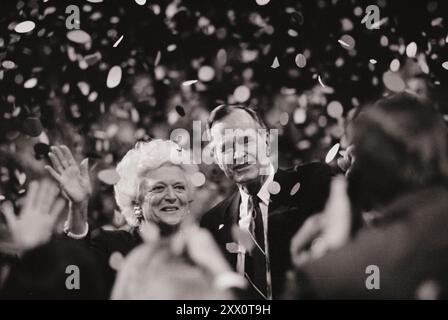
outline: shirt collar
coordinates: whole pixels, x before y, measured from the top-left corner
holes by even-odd
[[[269,174],[266,180],[261,187],[258,193],[257,194],[258,198],[267,206],[269,205],[270,195],[268,188],[269,186],[273,181],[275,172],[274,168],[272,164],[270,164],[269,173]],[[242,199],[243,202],[247,202],[250,195],[247,192],[244,188],[239,185],[238,186]]]

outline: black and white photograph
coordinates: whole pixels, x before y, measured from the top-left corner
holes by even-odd
[[[12,300],[177,300],[163,313],[210,318],[238,315],[272,317],[282,309],[273,300],[303,301],[316,300],[446,300],[448,294],[448,6],[445,0],[316,0],[2,0],[0,4],[0,305]]]

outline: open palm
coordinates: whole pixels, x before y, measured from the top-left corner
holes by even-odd
[[[52,145],[49,157],[52,163],[53,167],[49,166],[45,167],[54,179],[59,183],[61,188],[70,200],[75,203],[79,203],[87,200],[92,191],[90,179],[88,172],[88,160],[84,159],[79,166],[76,162],[70,150],[65,146],[57,147]]]

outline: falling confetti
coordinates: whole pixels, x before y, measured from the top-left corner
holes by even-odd
[[[236,101],[240,103],[244,103],[248,100],[249,100],[251,93],[249,88],[243,85],[241,85],[236,88],[234,92],[234,97]]]
[[[301,108],[297,108],[294,113],[293,118],[294,123],[297,124],[301,124],[305,123],[305,122],[307,118],[306,110]]]
[[[288,124],[289,120],[289,114],[287,112],[283,112],[280,116],[279,120],[281,125],[284,126],[286,126]]]
[[[260,6],[262,6],[266,5],[271,1],[269,0],[256,0],[256,3]]]
[[[72,30],[67,33],[67,38],[71,41],[75,43],[81,44],[85,44],[91,42],[91,38],[89,34],[82,30]]]
[[[412,58],[416,56],[417,50],[417,44],[415,42],[410,42],[406,48],[406,53],[409,58]]]
[[[110,169],[105,169],[100,171],[98,174],[98,179],[104,183],[108,185],[115,185],[120,179],[120,177],[116,171],[116,169],[114,168],[108,168]]]
[[[326,88],[326,87],[322,80],[320,74],[318,77],[318,81],[320,85],[324,88]]]
[[[354,49],[355,45],[355,41],[353,37],[349,35],[343,35],[338,41],[343,47],[349,50],[350,50]]]
[[[113,44],[113,47],[117,47],[123,39],[124,37],[124,35],[120,35],[122,36]]]
[[[32,21],[23,21],[15,26],[14,30],[18,33],[27,33],[31,31],[35,28],[35,23]]]
[[[24,88],[29,89],[34,88],[37,84],[37,78],[31,78],[27,80],[24,84]]]
[[[300,53],[296,55],[295,61],[296,65],[300,68],[304,68],[305,67],[307,63],[307,59],[306,58],[303,54]]]
[[[383,82],[386,88],[394,92],[400,92],[404,91],[405,87],[406,87],[404,81],[398,74],[391,72],[387,72],[383,74]]]
[[[16,66],[14,62],[9,60],[5,60],[2,62],[2,66],[6,69],[8,70],[10,69],[14,69]]]
[[[373,59],[371,59],[368,61],[372,64],[377,64],[377,60]]]
[[[197,80],[187,80],[189,81],[185,81],[181,84],[184,86],[190,86],[197,83],[199,81]]]
[[[135,0],[135,1],[137,4],[142,6],[146,4],[146,0]]]
[[[272,62],[271,68],[275,69],[279,67],[280,65],[279,61],[277,57],[275,57],[273,63]]]
[[[292,188],[290,192],[290,195],[293,196],[298,192],[301,186],[300,182],[297,182]]]
[[[122,70],[120,66],[113,66],[109,71],[107,78],[106,84],[108,88],[114,88],[118,86],[120,84],[122,76]]]
[[[199,69],[198,74],[198,79],[204,82],[207,82],[212,81],[215,75],[215,71],[212,67],[208,66],[203,66]]]
[[[442,63],[442,67],[447,70],[448,70],[448,61],[446,61]]]
[[[200,187],[204,185],[206,181],[206,179],[205,175],[201,172],[194,172],[191,177],[191,181],[192,185],[196,187]]]
[[[337,119],[341,117],[342,117],[344,109],[343,108],[342,104],[338,101],[333,101],[329,103],[327,107],[327,112],[330,117]]]
[[[272,181],[268,186],[268,190],[270,194],[274,195],[278,194],[281,190],[281,187],[279,183],[275,181]]]
[[[332,162],[335,158],[338,153],[340,146],[339,142],[338,144],[337,142],[328,152],[325,158],[325,162],[328,164]]]
[[[393,59],[390,65],[390,70],[393,72],[397,72],[400,68],[400,61],[398,59],[394,59],[394,61]]]

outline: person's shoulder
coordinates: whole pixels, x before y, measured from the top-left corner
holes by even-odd
[[[130,231],[122,230],[107,230],[100,228],[93,230],[90,236],[90,241],[91,245],[100,249],[108,251],[119,251],[123,253],[127,253],[131,249],[138,243],[137,241]]]
[[[229,196],[217,204],[206,212],[202,217],[200,223],[201,227],[210,228],[208,227],[212,226],[216,224],[221,222],[219,222],[224,216],[224,215],[228,208],[231,204],[238,191],[233,191]]]

